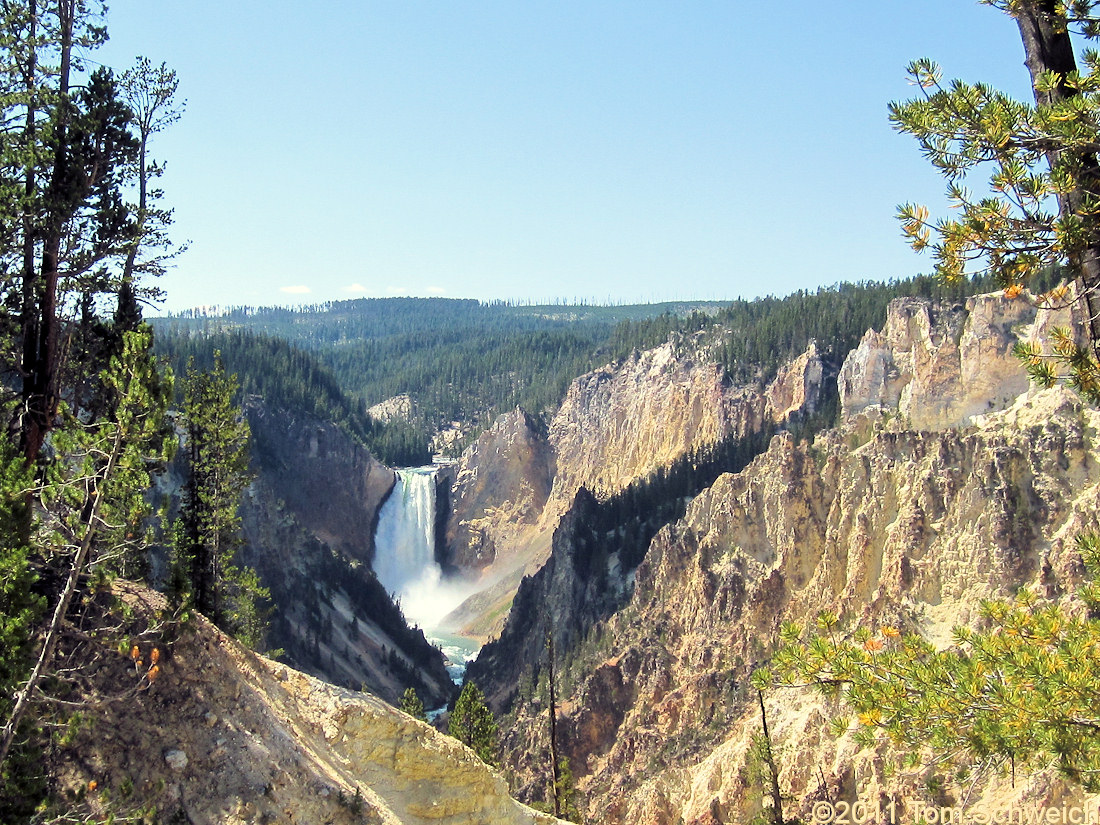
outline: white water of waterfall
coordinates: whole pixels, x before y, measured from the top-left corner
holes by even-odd
[[[379,580],[400,604],[407,621],[427,631],[440,630],[445,616],[460,604],[474,589],[467,583],[447,580],[435,558],[435,468],[400,468],[394,488],[381,510],[375,536],[374,571]]]

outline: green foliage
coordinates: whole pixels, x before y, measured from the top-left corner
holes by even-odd
[[[1061,74],[1048,68],[1038,77],[1035,87],[1038,103],[1021,103],[982,83],[943,82],[941,68],[928,58],[913,62],[908,70],[912,83],[921,89],[921,97],[891,106],[890,118],[898,130],[915,135],[924,154],[949,182],[948,196],[960,217],[930,222],[927,209],[909,204],[899,209],[904,231],[916,250],[932,249],[939,272],[949,279],[959,277],[975,263],[982,264],[1006,285],[1022,283],[1044,267],[1070,264],[1094,242],[1091,209],[1096,204],[1091,195],[1081,202],[1071,196],[1092,190],[1095,170],[1086,162],[1089,156],[1095,157],[1097,129],[1095,118],[1100,90],[1097,52],[1089,51],[1083,55],[1085,69]],[[990,197],[978,199],[957,182],[979,168],[987,168]]]
[[[31,548],[21,540],[22,527],[26,520],[27,492],[33,481],[21,457],[8,442],[0,441],[0,718],[7,719],[11,711],[16,690],[30,673],[33,653],[32,635],[44,608],[44,600],[32,590],[37,578],[30,564]],[[39,757],[33,723],[24,723],[19,733],[19,743],[0,769],[0,821],[14,822],[31,813],[36,800],[45,790],[36,762]]]
[[[270,596],[251,569],[239,567],[233,562],[242,542],[239,506],[244,489],[250,481],[248,442],[249,428],[240,409],[232,402],[236,391],[236,376],[226,373],[217,352],[212,370],[203,372],[188,366],[181,417],[185,431],[187,474],[178,524],[172,530],[176,568],[175,581],[184,583],[196,609],[252,647],[261,644],[267,624],[261,604]]]
[[[752,790],[752,805],[747,825],[774,825],[775,817],[774,803],[768,795],[768,790],[777,778],[776,767],[771,744],[762,732],[753,735],[746,756],[744,775],[746,786]]]
[[[1014,347],[1014,354],[1023,361],[1032,381],[1041,386],[1049,387],[1063,379],[1091,405],[1100,407],[1100,369],[1090,349],[1081,345],[1067,328],[1053,328],[1051,332],[1051,351],[1046,353],[1038,343],[1018,342]]]
[[[120,334],[118,349],[96,381],[104,406],[99,422],[72,421],[56,433],[53,446],[69,459],[69,466],[54,465],[55,471],[72,473],[71,460],[81,457],[81,472],[68,478],[63,487],[70,499],[69,529],[74,536],[81,530],[88,493],[82,483],[89,478],[100,479],[98,491],[102,497],[96,530],[95,566],[98,570],[140,579],[147,569],[146,553],[153,541],[147,525],[154,512],[148,496],[153,472],[166,466],[176,443],[165,414],[172,395],[173,375],[161,368],[152,355],[152,331],[144,323],[135,330]],[[115,442],[118,448],[112,464],[106,465]]]
[[[304,414],[336,423],[380,460],[391,466],[418,466],[431,462],[427,436],[422,427],[404,422],[376,422],[368,416],[364,402],[354,400],[340,385],[330,369],[323,365],[316,355],[297,348],[286,341],[243,329],[238,329],[206,335],[189,335],[167,328],[158,335],[157,346],[177,371],[182,372],[189,363],[200,369],[213,368],[215,351],[220,353],[226,365],[241,377],[239,396],[260,396],[269,408],[281,410],[296,415]]]
[[[350,426],[379,458],[393,465],[426,464],[428,437],[439,428],[453,420],[488,423],[493,415],[519,405],[536,413],[556,406],[570,381],[593,363],[593,354],[606,339],[614,323],[598,312],[574,321],[571,307],[546,312],[466,300],[397,298],[348,301],[300,311],[280,309],[244,309],[219,318],[189,320],[182,317],[161,323],[173,341],[191,340],[196,347],[203,336],[238,335],[244,329],[286,339],[297,352],[308,350],[311,374],[325,374],[353,400],[357,413],[336,418]],[[407,392],[416,402],[412,425],[362,424],[367,406]],[[271,384],[268,377],[233,359],[246,384],[255,376],[257,383]],[[420,456],[401,457],[409,451],[411,434],[415,432]],[[233,348],[217,341],[229,360]],[[270,385],[260,391],[270,400]]]
[[[31,548],[20,540],[21,527],[26,520],[27,493],[32,483],[31,474],[9,443],[0,440],[0,542],[0,623],[0,714],[6,716],[15,686],[24,678],[30,667],[30,636],[43,608],[43,600],[31,590],[37,578],[29,563]]]
[[[147,541],[143,523],[150,513],[144,495],[150,485],[150,472],[165,456],[166,435],[162,419],[171,379],[160,375],[150,355],[151,334],[146,327],[121,335],[121,349],[94,381],[100,409],[72,416],[62,407],[62,417],[52,432],[48,464],[43,455],[37,485],[28,486],[28,465],[6,444],[3,499],[0,509],[0,534],[4,543],[3,566],[11,572],[11,584],[25,588],[23,593],[4,593],[0,609],[0,627],[10,648],[2,659],[8,686],[4,693],[4,784],[0,805],[6,821],[18,821],[23,804],[44,788],[40,759],[35,754],[42,740],[41,721],[50,714],[27,713],[41,694],[67,612],[90,568],[97,576],[141,569]],[[57,603],[46,628],[31,627],[41,605],[29,588],[31,561],[49,570]],[[26,639],[32,629],[40,634],[37,663],[31,670]],[[78,669],[69,659],[66,677],[54,676],[49,683],[62,688]],[[29,528],[34,550],[20,550],[21,537]],[[26,510],[34,503],[39,519],[28,520]]]
[[[498,727],[491,711],[487,705],[483,694],[474,682],[466,681],[450,715],[448,733],[471,748],[484,762],[494,766],[498,764]]]
[[[558,801],[560,811],[559,818],[573,823],[583,823],[584,819],[579,807],[579,800],[575,785],[575,780],[567,758],[563,757],[559,760],[557,779],[553,791]]]
[[[420,699],[414,687],[408,687],[402,696],[399,709],[412,717],[421,721],[427,721],[427,717],[423,703]]]
[[[106,40],[103,3],[79,1],[47,4],[13,0],[0,10],[0,107],[5,127],[0,138],[0,291],[0,394],[7,436],[0,440],[0,708],[3,720],[0,822],[25,822],[49,787],[42,758],[46,724],[59,724],[55,706],[40,700],[80,682],[83,650],[81,622],[96,614],[95,589],[110,575],[140,576],[145,571],[150,475],[164,463],[169,442],[164,413],[171,390],[171,375],[162,374],[151,354],[151,331],[144,325],[134,296],[151,294],[133,279],[150,268],[126,266],[127,252],[137,258],[166,240],[135,215],[139,209],[129,201],[144,147],[134,131],[132,102],[111,70],[90,59],[94,49]],[[109,311],[128,279],[131,290],[128,310],[112,319]],[[45,622],[42,609],[48,601],[52,610]]]
[[[1014,298],[1028,285],[1037,294],[1045,290],[1035,282],[1043,274],[1055,271],[1076,282],[1076,295],[1064,289],[1041,296],[1040,303],[1062,306],[1080,298],[1088,310],[1090,347],[1063,340],[1048,354],[1030,348],[1020,352],[1033,378],[1043,385],[1053,383],[1061,369],[1092,403],[1100,396],[1095,359],[1100,339],[1100,201],[1100,54],[1073,41],[1080,36],[1092,40],[1098,33],[1093,0],[1070,3],[1052,3],[1035,0],[983,0],[1013,18],[1020,28],[1035,101],[1022,103],[985,84],[943,80],[942,69],[930,59],[915,60],[907,69],[912,83],[921,91],[915,99],[890,105],[890,119],[897,130],[915,136],[924,154],[945,179],[953,217],[933,219],[925,206],[909,203],[898,207],[903,233],[916,251],[932,251],[938,274],[950,283],[974,271],[990,275]],[[985,174],[989,193],[977,196],[967,184]]]
[[[982,626],[978,629],[955,628],[953,645],[940,651],[920,636],[883,625],[876,633],[864,627],[844,635],[835,616],[822,614],[814,632],[789,624],[782,629],[782,643],[769,668],[755,672],[754,686],[812,684],[829,696],[840,696],[854,713],[857,741],[870,746],[883,738],[904,748],[912,765],[923,759],[952,762],[963,774],[977,767],[1040,767],[1053,762],[1064,776],[1091,791],[1100,790],[1100,721],[1097,717],[1097,692],[1100,687],[1100,661],[1094,652],[1100,647],[1100,592],[1094,578],[1100,568],[1100,537],[1082,536],[1080,546],[1094,580],[1077,591],[1090,613],[1081,616],[1023,592],[1013,600],[990,600],[981,605]],[[834,732],[848,731],[852,720],[842,717],[834,721]]]

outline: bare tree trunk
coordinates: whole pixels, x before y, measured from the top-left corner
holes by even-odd
[[[1025,52],[1025,63],[1029,71],[1037,105],[1047,106],[1078,95],[1078,91],[1064,83],[1065,77],[1077,69],[1070,32],[1065,24],[1065,14],[1057,12],[1055,0],[1035,0],[1020,5],[1011,13],[1017,22]],[[1094,358],[1100,361],[1100,227],[1094,217],[1089,223],[1089,240],[1085,248],[1071,256],[1070,264],[1076,278],[1078,297],[1087,319],[1089,336]],[[1100,165],[1094,152],[1080,152],[1074,160],[1079,166],[1081,184],[1077,190],[1058,198],[1061,214],[1083,214],[1086,199],[1100,195]],[[1041,92],[1035,87],[1040,77],[1050,70],[1064,79],[1053,90]],[[1062,160],[1060,151],[1047,152],[1047,159],[1051,169]]]
[[[762,690],[757,690],[763,730],[764,758],[769,774],[770,787],[769,791],[772,799],[772,819],[773,825],[785,825],[785,820],[783,816],[782,797],[779,784],[778,769],[773,755]]]
[[[555,817],[561,817],[561,801],[560,797],[561,787],[559,760],[556,739],[556,704],[554,662],[554,650],[552,632],[547,631],[546,644],[548,659],[549,711],[549,734],[552,769],[553,811]]]

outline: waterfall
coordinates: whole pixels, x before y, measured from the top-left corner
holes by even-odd
[[[435,502],[436,496],[435,467],[398,469],[395,486],[380,512],[375,536],[374,571],[378,579],[400,604],[407,621],[426,630],[440,629],[444,617],[474,590],[468,583],[446,580],[435,558]]]

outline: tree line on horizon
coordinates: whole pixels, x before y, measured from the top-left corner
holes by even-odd
[[[473,425],[475,435],[502,413],[518,406],[545,421],[557,409],[570,383],[581,374],[675,339],[683,342],[702,334],[700,346],[725,369],[728,379],[737,384],[766,383],[780,367],[816,340],[822,358],[834,371],[869,328],[882,328],[888,303],[899,296],[954,303],[997,286],[991,277],[948,284],[931,276],[918,276],[900,281],[844,283],[785,296],[735,301],[711,312],[661,313],[641,318],[635,306],[626,318],[603,317],[572,320],[525,315],[471,300],[431,298],[379,299],[363,303],[370,311],[356,313],[357,302],[340,302],[334,310],[276,308],[254,313],[238,313],[193,324],[157,318],[157,346],[178,371],[189,357],[207,365],[215,348],[240,376],[243,394],[260,396],[276,407],[301,411],[337,422],[389,466],[416,466],[430,461],[429,441],[434,433],[454,420]],[[413,412],[409,420],[374,421],[368,407],[401,394],[412,398]],[[1060,271],[1051,268],[1036,279],[1036,289],[1056,284]]]

